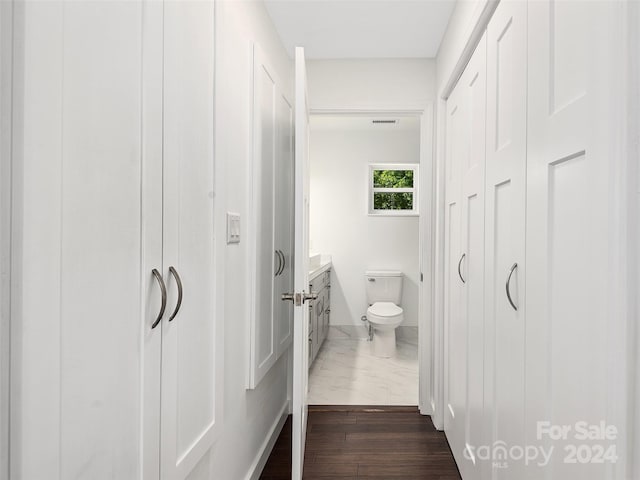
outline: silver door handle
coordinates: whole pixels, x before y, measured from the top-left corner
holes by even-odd
[[[167,293],[165,285],[161,275],[158,270],[154,268],[152,271],[152,273],[159,285],[161,290],[161,307],[156,319],[150,328],[155,329],[160,322],[164,314],[166,308],[167,298]]]
[[[462,262],[466,255],[467,254],[463,253],[460,258],[458,264],[458,273],[461,280],[463,284],[467,282],[465,280],[462,276],[461,271],[461,266]]]
[[[274,277],[276,277],[279,275],[280,269],[282,265],[282,259],[281,259],[279,250],[275,250],[274,253],[277,258],[278,264],[277,268],[276,268],[274,273]]]
[[[302,297],[302,301],[303,303],[309,300],[317,300],[318,298],[318,293],[314,292],[307,293],[303,292]]]
[[[515,311],[518,311],[518,308],[514,303],[511,296],[510,289],[510,282],[514,271],[517,267],[517,263],[514,263],[511,268],[508,275],[505,287],[508,300],[510,304]]]
[[[309,300],[315,300],[319,297],[317,292],[305,293],[304,291],[301,293],[285,293],[281,295],[281,301],[292,301],[295,306],[300,306]]]
[[[286,267],[286,257],[284,253],[280,250],[279,249],[282,260],[282,267],[280,271],[280,275],[283,273]]]
[[[178,297],[175,308],[173,312],[170,316],[168,320],[170,322],[175,318],[178,313],[180,309],[183,297],[183,287],[180,276],[174,267],[170,265],[169,271],[172,275],[177,283],[178,289]]]
[[[291,293],[285,293],[281,295],[281,300],[284,301],[290,301],[295,302],[296,296],[295,294]]]

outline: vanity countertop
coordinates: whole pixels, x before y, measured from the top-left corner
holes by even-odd
[[[331,268],[332,264],[330,255],[319,254],[310,256],[309,267],[309,279],[310,281]]]

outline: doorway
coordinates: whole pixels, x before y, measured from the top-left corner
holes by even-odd
[[[418,405],[422,414],[430,414],[431,354],[431,236],[433,180],[432,163],[432,108],[426,108],[407,111],[380,110],[372,111],[314,111],[310,121],[310,281],[312,290],[321,293],[311,309],[310,336],[309,405]],[[402,323],[395,329],[396,351],[386,356],[375,351],[376,329],[366,318],[368,306],[366,272],[396,272],[402,275]]]

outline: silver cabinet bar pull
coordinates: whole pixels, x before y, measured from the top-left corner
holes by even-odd
[[[466,255],[467,254],[463,253],[460,258],[458,264],[458,272],[460,279],[464,285],[465,282],[466,284],[466,282],[462,275],[461,270],[461,265]]]
[[[286,267],[286,258],[284,254],[281,250],[279,250],[282,260],[282,265],[279,274],[280,275],[283,273]]]
[[[161,275],[158,270],[154,268],[152,271],[153,276],[155,277],[160,287],[162,296],[161,303],[161,307],[156,319],[150,328],[155,329],[160,322],[164,314],[166,308],[167,298],[167,293],[165,285]]]
[[[183,297],[183,287],[180,276],[174,267],[170,265],[169,270],[172,275],[177,283],[178,289],[178,297],[175,309],[169,318],[169,323],[175,318],[178,313],[180,309]]]
[[[510,282],[515,269],[517,268],[517,263],[514,263],[511,268],[508,275],[505,287],[506,289],[506,294],[509,302],[512,307],[515,311],[518,311],[518,308],[514,303],[511,296],[510,289]]]
[[[279,276],[281,267],[282,267],[282,259],[280,255],[280,251],[279,250],[275,250],[274,252],[277,258],[278,264],[278,265],[275,270],[274,274],[274,278],[275,277]]]

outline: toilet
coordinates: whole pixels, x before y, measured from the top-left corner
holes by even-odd
[[[394,357],[396,349],[396,335],[395,330],[403,321],[403,309],[399,306],[402,296],[402,289],[403,273],[399,271],[367,271],[365,275],[366,279],[366,295],[369,306],[367,310],[366,317],[373,328],[373,355],[381,357]]]

